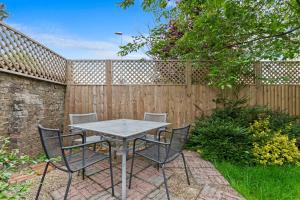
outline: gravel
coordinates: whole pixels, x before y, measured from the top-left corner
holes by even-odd
[[[39,200],[47,200],[52,199],[49,192],[53,191],[66,186],[68,178],[68,174],[65,172],[58,170],[54,170],[48,173],[47,172],[44,182],[39,198]],[[25,198],[26,200],[30,200],[35,199],[35,198],[40,181],[42,176],[38,176],[32,180],[32,185],[29,191],[25,194]],[[81,176],[77,176],[74,174],[73,178],[72,183],[75,183],[80,177]]]

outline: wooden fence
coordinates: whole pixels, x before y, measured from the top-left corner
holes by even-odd
[[[192,121],[201,114],[208,115],[217,106],[212,101],[216,96],[218,92],[207,85],[206,79],[208,62],[182,61],[175,60],[171,61],[137,60],[68,60],[20,32],[0,21],[0,72],[11,73],[36,79],[67,85],[65,103],[65,125],[68,125],[68,113],[74,113],[97,112],[100,119],[129,118],[142,119],[144,112],[167,112],[169,121],[176,127]],[[255,74],[252,78],[243,81],[249,85],[241,92],[240,96],[249,96],[249,105],[264,105],[276,110],[284,111],[294,115],[300,115],[300,61],[291,62],[258,62],[253,70]]]
[[[218,91],[208,86],[205,82],[205,69],[205,65],[202,61],[199,68],[192,68],[189,62],[167,61],[115,60],[99,60],[97,61],[81,60],[68,63],[70,68],[69,81],[67,88],[66,117],[68,113],[77,113],[96,112],[101,120],[123,118],[142,119],[144,112],[166,112],[168,115],[168,120],[176,127],[192,122],[197,116],[204,115],[209,115],[216,106],[212,100],[216,98]],[[299,62],[262,62],[257,64],[256,71],[260,73],[260,79],[253,81],[242,90],[240,96],[244,96],[249,98],[249,105],[256,105],[267,106],[273,109],[290,113],[292,115],[300,115],[300,104],[299,100],[300,90],[300,85],[291,83],[297,83],[299,76],[290,72],[295,72],[300,66]],[[281,78],[287,74],[293,74],[292,79]],[[281,70],[275,74],[275,73],[281,65]],[[65,123],[68,123],[67,117]]]
[[[165,86],[155,85],[156,86],[146,85],[126,85],[112,86],[112,87],[104,85],[92,86],[71,85],[69,89],[69,102],[65,105],[68,110],[68,113],[78,113],[97,112],[98,116],[101,120],[122,118],[143,119],[144,112],[164,112],[168,113],[168,121],[172,122],[175,126],[179,126],[183,124],[192,122],[196,116],[200,116],[202,114],[209,114],[215,105],[212,101],[216,96],[216,91],[203,85],[181,86],[173,86],[169,85]]]
[[[274,110],[281,111],[296,116],[300,116],[300,85],[249,85],[244,89],[242,91],[240,96],[248,97],[249,101],[249,105],[253,106],[258,105],[262,106],[266,106]]]
[[[196,117],[205,114],[209,114],[215,106],[212,100],[216,97],[217,91],[207,86],[198,83],[206,81],[204,79],[205,74],[201,72],[204,68],[199,67],[198,70],[192,70],[189,62],[173,61],[113,60],[95,60],[91,61],[77,60],[69,63],[69,74],[66,98],[66,117],[70,113],[78,113],[97,112],[99,119],[103,120],[120,118],[143,119],[144,112],[164,112],[168,113],[168,119],[175,127],[192,122]],[[69,123],[67,117],[65,123]]]
[[[60,84],[66,84],[66,68],[67,60],[45,46],[27,36],[2,22],[0,22],[0,72],[11,73],[27,77]]]

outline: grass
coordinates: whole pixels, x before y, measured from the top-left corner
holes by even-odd
[[[250,167],[240,166],[224,162],[222,163],[215,163],[216,168],[221,172],[234,188],[248,200],[300,200],[300,167],[294,166],[254,166]]]

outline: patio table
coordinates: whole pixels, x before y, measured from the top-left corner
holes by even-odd
[[[122,185],[121,190],[122,200],[126,200],[126,170],[127,144],[129,140],[139,137],[145,134],[145,132],[155,129],[161,128],[170,125],[170,123],[166,123],[149,121],[140,120],[124,119],[115,119],[117,120],[112,120],[93,122],[89,123],[75,124],[69,125],[70,127],[80,129],[84,131],[92,131],[109,136],[113,136],[117,139],[122,140]]]

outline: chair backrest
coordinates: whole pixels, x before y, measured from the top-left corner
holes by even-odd
[[[172,129],[172,133],[170,141],[170,145],[168,149],[168,152],[167,157],[169,158],[176,154],[181,153],[187,141],[188,137],[189,129],[190,129],[190,125],[180,128]]]
[[[70,124],[76,124],[83,123],[94,122],[98,121],[97,114],[98,113],[87,113],[85,114],[69,114]]]
[[[144,120],[148,121],[161,122],[166,122],[167,120],[167,113],[155,113],[145,112],[144,115]]]
[[[62,150],[62,144],[61,133],[59,129],[53,129],[45,128],[40,125],[38,125],[38,128],[42,145],[47,158],[47,159],[51,160],[55,160],[61,164],[64,164],[64,156]]]

